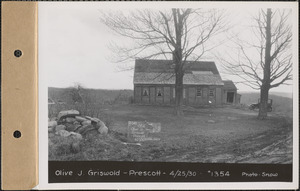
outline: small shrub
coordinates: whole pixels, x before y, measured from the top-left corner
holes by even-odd
[[[59,156],[63,156],[68,155],[73,153],[77,153],[80,151],[81,145],[80,141],[76,140],[72,137],[64,137],[56,135],[51,134],[51,137],[49,134],[49,158],[54,159],[58,157]]]
[[[71,153],[71,144],[67,142],[64,142],[62,143],[58,145],[57,145],[55,154],[59,156],[62,155],[66,155]]]
[[[103,119],[103,121],[107,127],[111,127],[113,125],[114,121],[110,114],[106,114],[105,116],[104,114],[102,121]]]
[[[76,153],[80,152],[80,143],[78,142],[73,142],[71,145],[71,149],[70,149],[72,153]]]

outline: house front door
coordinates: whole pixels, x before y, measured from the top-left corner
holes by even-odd
[[[227,103],[233,103],[234,101],[234,92],[227,92]]]

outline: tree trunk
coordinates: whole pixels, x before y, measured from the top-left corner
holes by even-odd
[[[260,92],[260,100],[259,111],[258,118],[261,119],[265,119],[267,117],[268,107],[268,102],[269,88],[267,84],[266,85],[262,85]]]
[[[258,118],[260,119],[264,119],[267,117],[268,105],[267,107],[268,101],[268,97],[270,86],[270,68],[272,59],[271,56],[271,45],[272,47],[271,40],[271,24],[272,14],[271,9],[267,9],[266,24],[266,40],[265,57],[264,74],[261,87],[260,100],[259,111]]]
[[[183,96],[182,97],[183,91],[183,76],[182,72],[179,71],[176,75],[175,88],[175,111],[177,116],[182,116],[183,114],[182,108]]]
[[[180,49],[179,50],[175,50],[173,53],[173,61],[175,64],[175,112],[177,116],[182,116],[183,114],[182,108],[183,96],[183,80],[184,72],[182,69],[182,60],[181,62],[182,55]]]
[[[181,42],[183,26],[183,17],[180,13],[179,9],[172,9],[173,13],[175,31],[176,35],[176,42],[175,49],[173,52],[173,61],[175,65],[175,75],[176,79],[175,84],[175,111],[177,116],[182,116],[183,114],[182,108],[183,96],[182,97],[183,91],[183,79],[184,73],[182,59],[182,53]]]

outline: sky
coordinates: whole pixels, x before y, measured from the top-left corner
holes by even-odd
[[[74,85],[74,83],[79,83],[87,88],[102,89],[133,89],[133,70],[124,71],[122,63],[116,63],[112,61],[112,52],[108,47],[111,42],[117,43],[120,42],[125,43],[123,37],[117,36],[100,21],[100,11],[111,9],[134,9],[138,7],[157,8],[163,6],[180,6],[195,7],[195,5],[187,3],[183,4],[171,4],[165,2],[160,6],[155,3],[150,4],[133,3],[127,4],[114,2],[110,3],[96,2],[39,2],[39,22],[38,26],[39,40],[39,65],[46,66],[46,72],[42,74],[46,76],[48,87],[69,87]],[[196,5],[209,8],[214,7],[220,7],[230,9],[230,19],[232,23],[244,23],[238,27],[246,27],[246,23],[253,14],[257,12],[258,8],[266,6],[268,4],[233,4],[238,7],[220,3],[204,4],[200,3]],[[292,92],[292,86],[282,86],[271,91],[279,92]],[[229,79],[235,81],[239,81],[234,77],[223,74],[221,68],[216,61],[216,63],[221,73],[222,80]],[[242,84],[237,84],[238,91],[253,91],[249,87]],[[208,54],[203,58],[214,61],[212,56]],[[126,64],[132,67],[135,62],[131,61]],[[237,30],[245,30],[241,28]]]

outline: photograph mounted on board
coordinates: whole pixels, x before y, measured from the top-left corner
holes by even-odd
[[[111,161],[156,162],[219,163],[262,164],[293,164],[293,86],[292,31],[292,10],[280,8],[262,8],[258,6],[254,9],[239,8],[151,8],[105,9],[87,4],[60,4],[54,3],[47,6],[47,11],[40,10],[39,32],[42,37],[39,43],[42,57],[40,64],[47,66],[48,100],[48,161]]]

